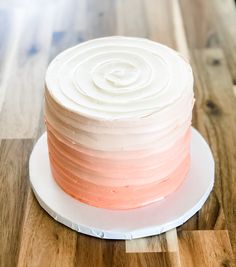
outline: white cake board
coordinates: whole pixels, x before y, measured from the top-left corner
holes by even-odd
[[[214,160],[212,154],[208,145],[200,134],[192,127],[191,156],[191,166],[190,171],[185,181],[177,191],[165,199],[153,204],[141,208],[126,210],[114,210],[102,209],[87,205],[78,201],[64,192],[57,184],[54,180],[51,174],[49,162],[46,133],[41,136],[34,148],[31,155],[29,165],[31,185],[37,199],[40,204],[54,219],[76,231],[89,235],[101,238],[112,239],[131,239],[149,236],[159,234],[181,225],[196,213],[202,206],[211,192],[214,182]]]

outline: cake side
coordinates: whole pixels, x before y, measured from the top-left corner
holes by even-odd
[[[139,207],[164,198],[178,188],[185,178],[189,168],[190,160],[189,151],[191,118],[193,103],[193,78],[191,68],[175,51],[164,46],[145,39],[121,37],[107,37],[87,42],[65,51],[61,54],[50,64],[46,78],[45,105],[45,118],[47,127],[49,152],[52,174],[63,190],[81,201],[95,206],[107,208],[120,209]]]

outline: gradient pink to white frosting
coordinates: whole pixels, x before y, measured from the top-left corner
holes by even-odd
[[[190,65],[175,51],[163,45],[142,38],[120,37],[107,37],[89,41],[68,49],[56,57],[49,66],[46,76],[45,109],[45,117],[48,134],[48,144],[52,175],[64,191],[81,201],[98,207],[114,209],[127,209],[143,206],[164,198],[179,187],[187,175],[190,164],[190,131],[193,103],[193,77]]]

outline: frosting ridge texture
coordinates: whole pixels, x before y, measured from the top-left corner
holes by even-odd
[[[106,37],[86,42],[66,50],[55,58],[49,66],[46,76],[45,107],[45,117],[48,133],[48,144],[52,172],[54,177],[63,190],[81,201],[95,206],[114,209],[123,209],[139,207],[164,198],[178,188],[186,176],[189,168],[190,160],[189,155],[190,131],[193,103],[193,77],[190,65],[173,50],[163,45],[141,38],[119,37]]]

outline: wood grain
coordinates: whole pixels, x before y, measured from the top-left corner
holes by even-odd
[[[176,229],[172,229],[172,230],[160,235],[143,238],[136,239],[132,240],[129,240],[125,241],[126,245],[126,253],[130,253],[161,252],[178,252],[178,243]]]
[[[32,140],[1,140],[0,143],[0,210],[1,214],[0,219],[0,266],[16,266],[18,253],[20,248],[21,230],[22,232],[24,212],[27,204],[25,197],[29,189],[28,174],[28,161],[30,152],[33,144]]]
[[[147,25],[147,31],[148,35],[147,37],[155,41],[163,43],[173,48],[176,48],[176,43],[174,31],[174,23],[172,13],[173,5],[172,6],[172,1],[168,0],[154,1],[156,0],[146,0],[148,1],[143,1],[144,5],[144,10],[145,18]],[[165,15],[167,14],[171,14],[170,16]]]
[[[5,101],[5,96],[7,88],[8,83],[11,78],[11,69],[14,64],[15,57],[17,56],[17,52],[19,44],[20,36],[22,32],[24,25],[24,13],[22,12],[10,11],[6,9],[0,8],[1,16],[0,33],[1,31],[1,44],[0,53],[1,57],[0,70],[1,70],[0,75],[0,112],[2,111],[3,105]]]
[[[90,39],[95,38],[112,35],[116,35],[117,34],[116,29],[116,18],[115,13],[116,15],[115,2],[113,1],[107,1],[107,0],[101,5],[100,1],[92,0],[88,0],[87,3],[87,28],[86,26],[87,38]]]
[[[236,83],[236,56],[235,52],[236,46],[236,13],[235,4],[233,0],[227,0],[223,1],[219,0],[211,1],[198,0],[192,1],[184,0],[180,0],[184,22],[185,28],[187,35],[188,44],[190,48],[221,48],[224,52],[231,75],[231,79]]]
[[[222,230],[216,231],[184,231],[179,234],[179,241],[181,262],[181,266],[186,267],[191,267],[212,266],[216,267],[225,266],[233,266],[233,255],[231,246],[228,234],[228,231]]]
[[[127,1],[123,0],[117,0],[116,3],[116,21],[117,33],[118,35],[122,35],[140,37],[147,37],[147,24],[145,10],[144,1],[140,0],[131,0]]]
[[[175,47],[186,60],[187,58],[187,61],[190,61],[189,49],[186,37],[186,34],[184,26],[184,22],[183,20],[179,2],[180,1],[172,0],[172,13],[174,29],[174,34],[176,42],[176,47]]]
[[[236,115],[234,109],[236,102],[236,100],[233,95],[232,82],[224,55],[220,49],[210,49],[202,52],[196,51],[194,53],[194,58],[196,63],[197,73],[201,73],[201,79],[196,80],[196,85],[198,101],[195,110],[195,124],[197,127],[207,139],[212,149],[216,164],[216,174],[214,190],[219,202],[222,206],[226,218],[227,228],[231,233],[230,236],[235,251],[235,235],[233,234],[236,230],[235,203],[236,194],[235,179],[236,164],[235,159],[235,151],[231,149],[236,146],[235,131],[236,133]]]
[[[56,222],[47,214],[44,211],[39,205],[34,196],[31,190],[30,190],[27,197],[27,205],[24,220],[21,238],[21,243],[18,262],[18,266],[74,266],[75,261],[75,257],[77,234],[73,231]]]
[[[235,109],[236,61],[236,8],[233,0],[192,0],[106,0],[102,1],[90,0],[62,0],[52,3],[48,1],[43,5],[36,2],[26,6],[23,0],[21,7],[12,5],[3,0],[0,5],[0,191],[0,266],[64,266],[99,266],[120,266],[197,267],[235,266],[236,238],[236,188],[235,184],[236,176],[236,113]],[[194,73],[196,102],[193,114],[193,124],[203,135],[211,147],[216,162],[216,177],[213,191],[201,210],[183,225],[162,235],[128,241],[103,240],[79,234],[53,220],[38,204],[28,184],[28,159],[33,145],[45,129],[42,104],[43,98],[45,70],[49,61],[64,49],[77,43],[93,38],[108,35],[124,35],[146,37],[163,43],[178,50],[191,61]]]
[[[236,56],[235,52],[236,48],[236,13],[235,2],[232,0],[227,0],[223,1],[219,0],[215,0],[217,1],[214,1],[214,15],[217,32],[219,36],[220,47],[222,47],[224,52],[232,79],[233,83],[236,84]]]
[[[2,101],[2,107],[0,111],[0,138],[35,138],[37,127],[39,123],[39,119],[42,103],[45,71],[48,63],[48,58],[52,32],[52,21],[53,19],[51,10],[49,8],[43,15],[39,16],[33,12],[32,14],[28,14],[25,10],[21,10],[19,15],[14,13],[12,18],[14,22],[13,29],[14,35],[10,36],[8,41],[9,45],[6,56],[4,65],[4,75],[1,86],[6,91],[2,94],[4,97],[4,101]],[[32,25],[32,20],[34,24]]]
[[[215,22],[214,17],[213,1],[196,0],[191,2],[187,0],[179,0],[181,8],[184,23],[188,44],[189,47],[199,49],[203,48],[216,47],[219,45],[219,38],[216,30],[216,26]]]

